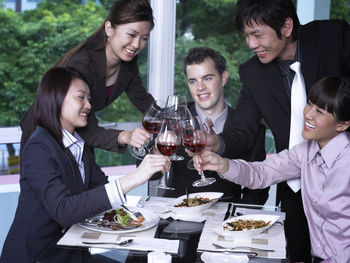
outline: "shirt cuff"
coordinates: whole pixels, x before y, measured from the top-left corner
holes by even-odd
[[[105,188],[107,193],[108,198],[112,207],[112,208],[116,208],[120,206],[122,204],[126,203],[126,198],[122,191],[119,181],[119,179],[116,180],[109,183],[105,184]]]

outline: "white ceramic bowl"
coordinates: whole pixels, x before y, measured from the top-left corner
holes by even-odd
[[[214,199],[214,201],[206,204],[190,207],[176,207],[174,206],[180,203],[185,199],[186,199],[186,195],[181,196],[172,201],[168,208],[170,210],[178,214],[194,214],[199,213],[207,209],[213,205],[217,200],[223,196],[223,192],[198,192],[200,193],[195,193],[189,194],[189,198],[200,197],[205,198]]]
[[[276,215],[260,214],[248,214],[246,215],[239,216],[237,217],[233,217],[224,221],[219,232],[219,234],[225,236],[233,238],[237,237],[241,238],[242,237],[248,237],[252,236],[257,235],[268,229],[270,227],[278,220],[280,216]],[[271,222],[266,226],[261,228],[255,229],[245,229],[241,231],[236,231],[224,230],[224,226],[228,223],[237,221],[238,219],[249,220],[247,219],[254,220],[262,220],[266,222]]]

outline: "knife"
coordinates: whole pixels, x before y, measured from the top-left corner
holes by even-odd
[[[220,249],[199,249],[196,251],[201,252],[223,252],[233,254],[244,254],[248,256],[249,258],[252,257],[257,257],[258,253],[254,252],[240,251],[234,251],[227,249],[226,250],[222,249],[218,250]]]
[[[231,213],[230,212],[232,205],[232,203],[230,203],[229,202],[228,207],[223,220],[224,220],[224,221],[230,217]]]

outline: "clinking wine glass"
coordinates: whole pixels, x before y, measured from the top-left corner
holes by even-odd
[[[181,145],[181,127],[179,127],[179,122],[175,123],[173,122],[175,121],[171,120],[164,119],[162,123],[162,126],[160,131],[157,136],[156,141],[156,146],[158,150],[158,151],[164,155],[169,156],[171,160],[174,155]],[[166,178],[169,178],[169,170],[167,173],[163,174],[159,185],[155,187],[159,188],[171,190],[175,190],[175,189],[166,185]]]
[[[142,125],[144,129],[150,133],[151,133],[151,141],[153,138],[154,134],[157,134],[160,130],[164,116],[165,105],[164,101],[156,100],[151,105],[148,110],[144,113],[142,120]],[[149,149],[147,147],[143,146],[139,148],[133,147],[128,148],[130,152],[135,158],[139,159],[143,159],[145,155],[149,153]]]
[[[179,124],[180,120],[181,120],[187,117],[187,115],[189,112],[187,108],[187,101],[186,96],[182,95],[169,95],[167,98],[165,114],[164,113],[164,118],[169,120],[173,120],[170,122],[178,125],[179,129],[181,129],[181,126]],[[175,161],[180,161],[185,159],[183,158],[185,157],[174,154],[171,158]]]
[[[206,132],[200,119],[198,116],[194,116],[181,121],[182,127],[182,138],[184,147],[192,152],[192,153],[197,154],[205,147],[206,143]],[[213,177],[205,177],[204,173],[205,172],[201,171],[200,179],[191,184],[195,187],[200,187],[212,184],[217,180]],[[193,167],[194,170],[193,162],[192,158],[187,164],[188,168]]]

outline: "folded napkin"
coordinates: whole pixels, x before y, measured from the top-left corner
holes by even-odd
[[[174,240],[162,239],[154,238],[156,227],[141,231],[137,232],[127,233],[102,233],[94,231],[87,230],[83,228],[78,225],[73,225],[65,234],[59,241],[57,244],[64,246],[75,246],[82,247],[86,246],[91,247],[91,245],[83,244],[82,241],[97,242],[119,242],[123,241],[127,239],[133,239],[134,241],[132,244],[126,247],[123,247],[112,244],[99,244],[93,245],[93,247],[104,248],[113,248],[133,250],[152,251],[160,251],[172,253],[177,253],[179,246],[179,240]]]
[[[171,263],[172,261],[172,257],[170,255],[163,252],[150,252],[147,257],[148,263]]]
[[[247,255],[240,255],[230,254],[220,253],[204,252],[201,256],[201,260],[202,260],[206,263],[222,263],[226,262],[235,263],[246,263],[250,260],[249,259]]]

